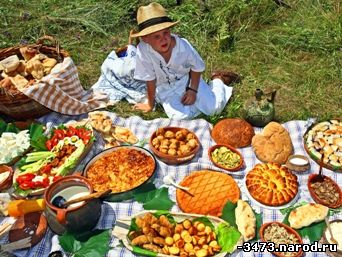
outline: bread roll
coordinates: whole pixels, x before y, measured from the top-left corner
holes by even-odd
[[[1,61],[0,62],[2,69],[6,72],[4,73],[9,73],[15,71],[19,65],[19,59],[17,55],[12,55],[8,57]]]
[[[318,222],[324,220],[328,213],[329,209],[329,208],[320,204],[315,204],[312,203],[299,207],[294,210],[291,211],[288,219],[291,227],[297,229],[308,226],[313,223]]]
[[[238,227],[239,232],[241,233],[245,242],[250,240],[254,238],[255,237],[256,225],[256,219],[253,211],[250,205],[246,202],[242,200],[238,200],[237,202],[237,206],[235,210],[236,223]]]
[[[28,61],[34,57],[38,52],[36,49],[30,48],[26,46],[24,47],[22,47],[19,49],[22,56],[24,57],[25,61]]]

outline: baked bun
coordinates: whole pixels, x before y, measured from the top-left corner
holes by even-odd
[[[319,204],[312,203],[301,206],[291,211],[289,215],[288,220],[290,224],[291,227],[297,229],[311,225],[313,223],[319,222],[325,219],[325,218],[328,214],[329,208],[320,204]]]
[[[256,218],[254,213],[250,205],[246,202],[242,200],[238,200],[237,202],[237,206],[235,210],[236,223],[239,231],[242,235],[244,239],[245,242],[251,240],[255,237],[256,233]]]
[[[212,130],[211,135],[217,144],[227,144],[232,146],[238,148],[249,146],[254,135],[255,135],[253,127],[249,123],[242,119],[236,118],[228,118],[220,121],[214,126]]]
[[[261,134],[255,135],[252,139],[252,143],[253,149],[258,159],[264,162],[272,162],[280,164],[284,164],[293,151],[292,141],[288,132],[285,128],[283,128],[281,124],[275,122],[271,122],[265,126]]]
[[[25,46],[26,47],[22,47],[19,49],[22,56],[24,57],[25,61],[28,61],[34,57],[38,52],[36,49]]]
[[[246,186],[250,194],[254,199],[263,204],[269,206],[280,206],[290,202],[295,197],[298,192],[298,185],[297,176],[293,174],[289,171],[287,167],[274,163],[269,163],[265,164],[257,164],[246,176]]]

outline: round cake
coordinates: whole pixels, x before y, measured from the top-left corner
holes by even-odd
[[[249,146],[251,143],[252,137],[255,135],[253,127],[249,123],[242,119],[236,118],[228,118],[220,121],[213,127],[211,135],[217,144],[227,144],[239,148]]]
[[[176,193],[176,197],[178,205],[183,212],[190,213],[194,213],[206,215],[221,216],[224,205],[229,201],[236,203],[240,196],[240,191],[238,185],[232,177],[226,174],[208,170],[203,170],[194,172],[185,178],[179,185],[190,188],[189,192],[177,189]]]
[[[298,185],[297,176],[293,174],[289,171],[287,167],[274,163],[264,163],[262,164],[257,164],[246,176],[246,185],[249,192],[252,197],[259,202],[265,205],[270,206],[281,206],[290,202],[295,197],[298,192]]]

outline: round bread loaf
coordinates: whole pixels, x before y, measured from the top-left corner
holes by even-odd
[[[249,146],[254,135],[255,135],[253,127],[249,123],[242,119],[236,118],[228,118],[220,121],[214,126],[211,135],[217,144],[227,144],[237,148]]]

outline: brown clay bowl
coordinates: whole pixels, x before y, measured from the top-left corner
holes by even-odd
[[[241,153],[235,148],[229,145],[223,144],[218,144],[209,148],[208,153],[208,155],[210,159],[214,164],[216,166],[222,169],[229,171],[237,171],[241,169],[244,163],[244,160]],[[225,147],[232,151],[240,156],[240,162],[234,167],[229,168],[229,167],[222,165],[217,162],[215,162],[212,156],[213,152],[217,149],[222,148],[220,147]]]
[[[0,173],[2,173],[9,172],[9,176],[2,182],[0,182],[0,191],[5,190],[11,187],[12,186],[13,178],[14,171],[13,170],[10,166],[2,165],[0,165]]]
[[[341,189],[337,183],[334,180],[327,176],[323,175],[322,174],[323,177],[322,178],[317,174],[310,174],[309,178],[308,179],[308,187],[310,194],[314,201],[318,203],[326,206],[330,208],[339,208],[342,204],[342,193]],[[319,181],[323,181],[323,179],[326,180],[327,180],[331,183],[332,183],[335,188],[336,192],[338,192],[339,196],[339,200],[336,202],[332,204],[330,204],[325,201],[318,196],[314,191],[311,186],[311,184],[316,182]]]
[[[260,229],[259,232],[260,237],[263,242],[267,242],[264,237],[265,229],[269,226],[275,224],[279,225],[281,227],[285,228],[287,232],[294,235],[298,240],[299,241],[298,244],[303,244],[302,238],[301,237],[294,229],[287,225],[283,223],[277,222],[270,222],[263,224]],[[303,255],[303,252],[301,248],[300,251],[297,253],[291,256],[292,257],[299,257]],[[275,256],[282,257],[287,257],[279,252],[272,252]]]
[[[15,223],[13,225],[9,233],[8,237],[10,242],[14,242],[25,238],[30,236],[32,237],[31,242],[31,246],[33,246],[39,242],[41,241],[45,234],[47,229],[47,221],[45,217],[42,213],[38,212],[33,212],[35,213],[30,213],[26,214],[23,216],[19,217]]]
[[[195,133],[187,129],[179,127],[165,127],[159,129],[164,129],[164,131],[170,131],[174,133],[181,130],[185,130],[189,133],[192,133],[194,136],[194,138],[197,142],[197,146],[190,151],[189,153],[181,155],[173,156],[162,152],[153,146],[152,142],[157,136],[157,131],[154,132],[150,138],[149,143],[150,148],[153,153],[157,156],[157,158],[167,164],[181,164],[189,161],[194,158],[197,152],[199,151],[200,147],[200,143]]]

